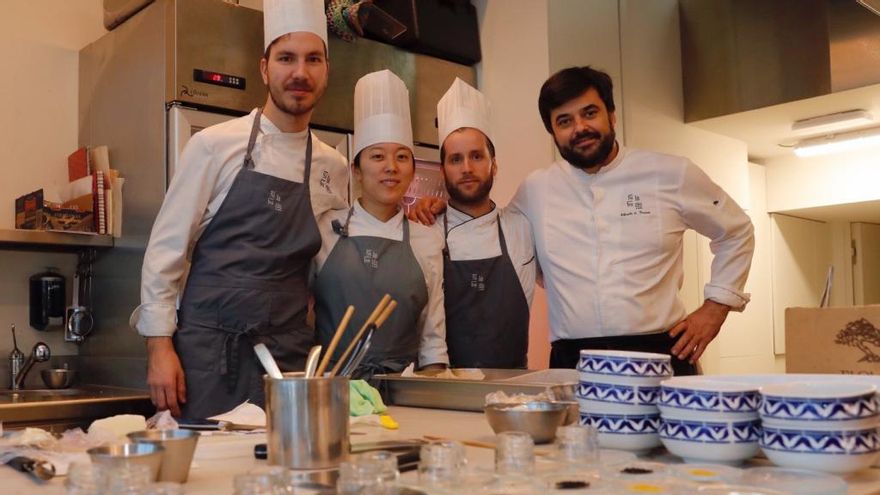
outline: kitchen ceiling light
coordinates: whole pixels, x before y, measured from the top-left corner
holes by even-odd
[[[880,15],[880,0],[857,0],[859,4],[860,4],[875,14]]]
[[[807,157],[831,153],[849,151],[870,146],[880,145],[880,126],[846,132],[805,139],[798,142],[794,147],[795,154],[800,157]]]
[[[858,110],[852,110],[825,115],[799,120],[794,122],[791,127],[793,134],[797,135],[820,134],[825,134],[861,126],[873,123],[873,117],[869,112],[860,109]]]

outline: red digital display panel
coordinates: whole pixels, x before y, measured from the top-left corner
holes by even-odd
[[[193,74],[193,79],[198,82],[244,90],[246,86],[246,81],[244,77],[225,74],[217,72],[199,69],[194,69]]]

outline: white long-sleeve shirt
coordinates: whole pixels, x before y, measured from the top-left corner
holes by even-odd
[[[753,229],[749,218],[735,202],[701,170],[686,158],[621,147],[617,157],[597,173],[589,175],[561,159],[545,169],[533,172],[521,185],[509,207],[523,212],[531,224],[536,244],[536,251],[547,292],[551,340],[649,333],[667,330],[687,315],[678,295],[683,280],[682,239],[686,229],[693,229],[711,239],[710,248],[714,255],[709,283],[704,287],[704,297],[742,311],[750,296],[742,291],[749,271],[754,245]]]
[[[179,165],[154,224],[144,258],[141,286],[141,303],[131,315],[130,325],[144,336],[172,336],[177,327],[176,312],[185,281],[193,248],[225,199],[243,163],[253,120],[256,113],[256,109],[249,115],[213,126],[196,133],[187,144],[181,155]],[[315,218],[332,209],[345,209],[347,204],[348,173],[345,157],[313,135],[310,180],[310,196]],[[261,160],[261,144],[263,135],[282,133],[264,114],[261,119],[261,130],[251,154],[255,164],[255,171],[296,182],[303,181],[307,131],[283,135],[281,151],[291,158],[283,163]]]
[[[516,272],[528,304],[531,305],[534,292],[536,272],[536,263],[532,233],[527,218],[519,212],[507,209],[495,208],[489,213],[475,218],[450,206],[446,209],[447,221],[447,240],[451,261],[488,259],[500,256],[501,250],[498,232],[498,219],[500,219],[510,259]],[[442,216],[435,223],[442,231],[443,225]]]
[[[443,286],[443,258],[442,253],[443,243],[442,232],[415,222],[409,222],[410,236],[410,245],[425,278],[428,297],[428,301],[418,319],[417,328],[420,334],[419,355],[419,365],[424,366],[438,363],[449,364],[446,341],[446,325]],[[359,201],[354,201],[354,210],[348,228],[348,236],[371,236],[399,241],[403,241],[403,223],[404,215],[402,211],[387,221],[383,222],[364,210]],[[339,235],[332,230],[333,219],[344,225],[348,211],[330,211],[318,219],[318,224],[322,237],[322,248],[313,260],[315,277],[319,273],[339,239]]]

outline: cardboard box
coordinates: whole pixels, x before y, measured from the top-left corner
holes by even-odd
[[[15,199],[15,228],[33,230],[54,230],[84,232],[95,232],[95,225],[93,211],[93,194],[88,194],[60,204],[49,202],[44,199],[43,190],[41,189]]]
[[[876,374],[880,374],[880,304],[867,306],[818,308],[787,308],[785,313],[786,349],[786,372],[791,373]]]

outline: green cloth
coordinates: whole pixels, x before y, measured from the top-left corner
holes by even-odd
[[[385,412],[387,408],[383,402],[377,389],[371,386],[365,380],[350,380],[350,416],[362,416],[372,414],[379,414]]]

